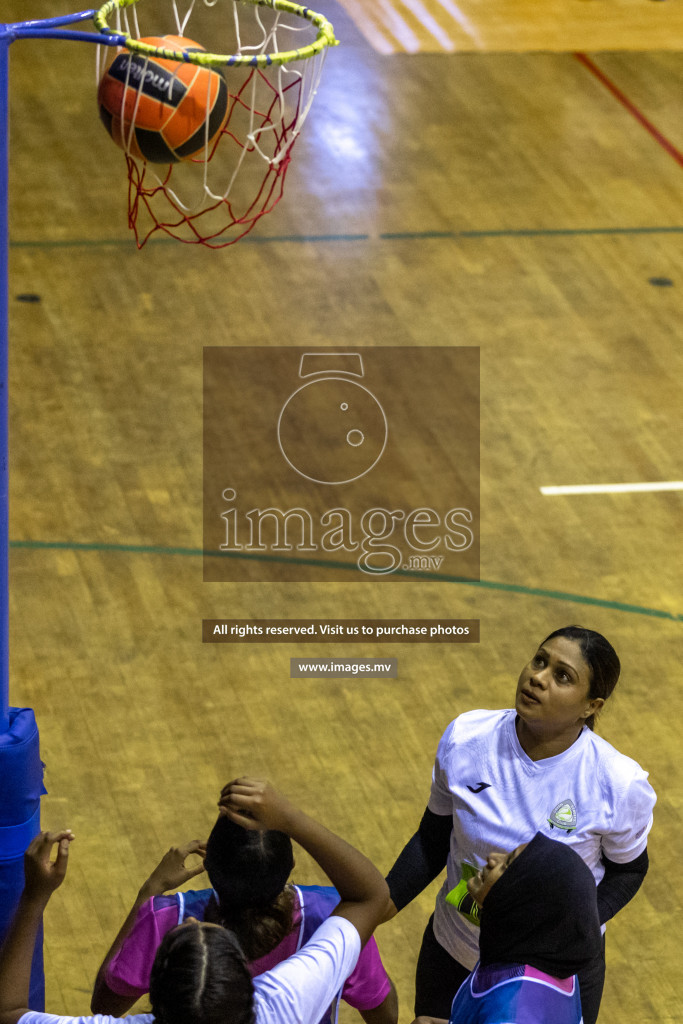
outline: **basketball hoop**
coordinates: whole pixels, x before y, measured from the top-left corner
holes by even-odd
[[[113,39],[121,45],[117,55],[121,110],[114,111],[119,132],[111,134],[125,152],[128,174],[128,220],[140,249],[157,230],[183,242],[221,248],[242,239],[262,216],[271,211],[281,198],[292,149],[315,98],[327,49],[337,44],[332,25],[324,16],[288,0],[189,0],[185,13],[180,12],[180,0],[171,0],[175,25],[140,25],[136,0],[110,0],[95,13],[94,24],[110,46]],[[145,82],[164,75],[171,91],[188,64],[215,71],[227,83],[228,103],[220,131],[209,129],[209,110],[201,109],[207,125],[198,131],[200,149],[165,166],[142,157],[135,141],[135,119]],[[169,32],[188,48],[174,49],[159,44]],[[99,83],[105,70],[106,47],[98,47],[97,70]],[[204,43],[210,39],[214,49],[219,38],[224,52],[208,52]],[[115,14],[115,28],[107,22]]]

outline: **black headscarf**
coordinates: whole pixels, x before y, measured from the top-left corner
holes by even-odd
[[[595,880],[589,868],[571,848],[538,833],[493,885],[485,898],[481,913],[480,958],[482,966],[505,963],[528,964],[559,979],[574,975],[600,952],[601,934],[598,916]]]
[[[225,912],[247,908],[262,908],[270,906],[283,889],[292,870],[294,862],[291,839],[284,833],[271,830],[264,831],[248,830],[233,822],[226,816],[219,816],[208,840],[205,864],[211,884],[216,892],[221,910]]]

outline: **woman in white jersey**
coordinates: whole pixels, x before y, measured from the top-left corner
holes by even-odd
[[[124,1017],[126,1024],[289,1024],[316,1024],[356,964],[360,950],[386,912],[388,891],[382,875],[362,854],[296,808],[264,782],[243,777],[226,786],[221,797],[221,806],[231,820],[249,829],[284,831],[301,844],[326,872],[340,894],[341,902],[300,951],[252,981],[234,935],[226,928],[191,918],[165,935],[155,959],[150,986],[152,1013]],[[25,858],[25,888],[0,955],[0,1024],[112,1024],[117,1017],[63,1017],[27,1009],[31,960],[42,913],[52,892],[64,878],[72,835],[68,832],[42,833],[30,845]],[[51,850],[58,845],[56,861],[51,864]]]
[[[595,716],[614,689],[620,673],[620,661],[608,641],[600,634],[576,625],[557,630],[544,640],[519,677],[514,710],[465,712],[449,725],[438,746],[429,802],[417,832],[406,845],[387,877],[393,905],[398,912],[447,866],[447,875],[423,938],[416,974],[416,1015],[448,1019],[453,995],[478,959],[478,909],[467,892],[467,882],[483,865],[490,849],[509,850],[538,832],[571,846],[590,868],[596,881],[599,915],[602,926],[634,896],[648,868],[646,845],[656,797],[642,768],[593,732]],[[604,979],[604,947],[579,974],[584,1024],[596,1022]]]

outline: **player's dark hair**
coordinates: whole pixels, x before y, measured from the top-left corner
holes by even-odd
[[[165,935],[158,949],[151,972],[149,993],[152,1011],[158,1024],[253,1024],[254,1018],[252,981],[236,938],[227,929],[188,924],[172,930]]]
[[[554,630],[539,646],[556,637],[562,637],[575,641],[579,646],[583,656],[590,670],[589,700],[600,698],[607,700],[613,692],[619,678],[621,668],[620,661],[613,647],[601,633],[580,626],[573,625]],[[596,715],[591,715],[585,723],[589,728],[594,729]]]
[[[219,924],[233,932],[239,941],[248,962],[257,960],[271,952],[293,928],[293,890],[287,886],[276,898],[269,907],[230,909],[224,911],[215,896],[211,897],[204,914],[204,921]]]
[[[247,830],[221,815],[211,832],[207,845],[205,864],[214,893],[204,913],[204,919],[230,929],[237,936],[248,962],[258,959],[273,950],[291,930],[293,921],[293,892],[285,886],[293,865],[292,840],[284,833],[273,830]]]

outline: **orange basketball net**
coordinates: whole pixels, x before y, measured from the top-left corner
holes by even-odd
[[[228,113],[221,132],[211,139],[207,131],[203,148],[188,161],[166,165],[141,160],[130,133],[120,132],[131,141],[124,145],[128,174],[128,219],[139,249],[158,231],[181,241],[218,249],[230,245],[244,237],[262,216],[272,210],[281,198],[293,148],[316,93],[327,48],[336,43],[331,25],[320,15],[287,0],[191,0],[182,12],[179,0],[172,0],[173,24],[139,24],[137,0],[110,0],[96,15],[95,24],[102,33],[121,36],[122,46],[136,54],[144,72],[126,83],[127,89],[142,87],[145,67],[155,56],[210,67],[223,72],[228,88]],[[140,40],[169,34],[191,38],[207,49],[221,39],[221,53],[161,50]],[[98,83],[112,52],[98,47]],[[113,12],[116,18],[115,28],[106,22]]]

